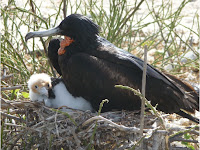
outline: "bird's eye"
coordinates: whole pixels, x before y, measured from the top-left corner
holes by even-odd
[[[37,84],[36,86],[35,84],[35,88],[38,88]]]
[[[49,87],[49,84],[46,85]]]

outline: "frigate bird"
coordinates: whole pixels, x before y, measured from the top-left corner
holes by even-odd
[[[60,78],[52,78],[48,75],[44,73],[41,73],[37,74],[33,74],[28,81],[28,85],[30,98],[31,101],[35,101],[44,102],[45,105],[52,108],[58,108],[62,106],[66,106],[69,108],[81,110],[85,111],[88,110],[93,111],[93,109],[90,103],[83,98],[81,97],[74,97],[69,93],[64,84],[62,79]]]
[[[26,41],[31,38],[58,35],[64,35],[64,40],[53,39],[49,44],[48,57],[59,74],[62,75],[63,80],[68,91],[75,97],[82,97],[91,103],[92,107],[97,111],[99,108],[99,104],[105,99],[109,99],[108,103],[104,104],[102,111],[121,110],[123,109],[128,110],[140,110],[141,101],[139,97],[135,95],[130,91],[114,87],[117,85],[124,85],[136,89],[141,89],[142,82],[143,64],[144,62],[139,58],[128,52],[117,47],[99,35],[99,26],[87,17],[79,14],[73,14],[68,16],[55,28],[45,31],[40,31],[30,32],[25,36]],[[176,113],[193,121],[198,122],[198,119],[188,115],[185,111],[192,113],[199,109],[199,97],[192,87],[169,75],[166,75],[149,64],[147,65],[146,82],[146,98],[151,101],[152,105],[157,105],[157,109],[167,113]]]

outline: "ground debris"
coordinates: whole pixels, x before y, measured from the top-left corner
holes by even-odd
[[[93,113],[89,111],[84,112],[78,110],[66,109],[63,111],[46,107],[41,103],[26,101],[12,101],[1,99],[3,106],[1,111],[2,127],[2,135],[3,139],[2,148],[5,149],[74,149],[92,149],[90,148],[99,149],[127,149],[135,147],[135,149],[139,149],[139,144],[142,140],[144,146],[143,149],[151,149],[158,150],[165,149],[170,145],[170,141],[174,145],[175,140],[180,141],[185,133],[190,133],[197,137],[199,133],[197,127],[184,128],[172,126],[167,130],[163,130],[162,126],[159,120],[149,112],[146,113],[145,118],[145,125],[143,137],[139,137],[139,129],[140,115],[138,111],[117,111],[102,113],[99,116],[97,113]],[[198,145],[197,140],[186,139],[197,147]],[[166,120],[170,115],[163,114],[163,118]]]

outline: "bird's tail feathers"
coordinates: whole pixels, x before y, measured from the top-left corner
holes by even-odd
[[[191,113],[193,113],[196,111],[194,110],[199,110],[199,95],[192,86],[185,82],[172,75],[165,73],[168,78],[170,78],[171,81],[175,83],[176,83],[176,84],[184,93],[183,101],[184,105],[182,108],[183,109]]]
[[[200,121],[198,118],[194,117],[191,115],[181,110],[177,113],[177,114],[192,121],[198,124],[199,124],[199,120]]]

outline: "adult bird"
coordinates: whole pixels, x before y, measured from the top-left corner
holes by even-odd
[[[31,38],[58,35],[64,35],[64,40],[60,41],[58,39],[54,39],[49,43],[48,54],[50,60],[57,71],[63,78],[66,87],[71,94],[75,97],[82,97],[90,102],[95,111],[99,109],[99,105],[103,99],[107,99],[110,101],[105,104],[102,109],[103,112],[113,110],[136,110],[140,109],[141,102],[140,98],[132,93],[131,91],[115,88],[115,85],[124,85],[141,90],[143,66],[143,61],[130,53],[119,48],[100,36],[99,35],[99,26],[85,16],[78,14],[72,14],[65,18],[60,24],[60,25],[50,30],[44,31],[29,32],[25,37],[26,41]],[[194,89],[178,79],[171,76],[167,76],[148,64],[147,69],[146,92],[146,97],[154,106],[158,104],[157,109],[167,113],[176,113],[184,117],[186,117],[198,123],[198,120],[184,112],[187,111],[193,113],[198,109],[198,96]]]

